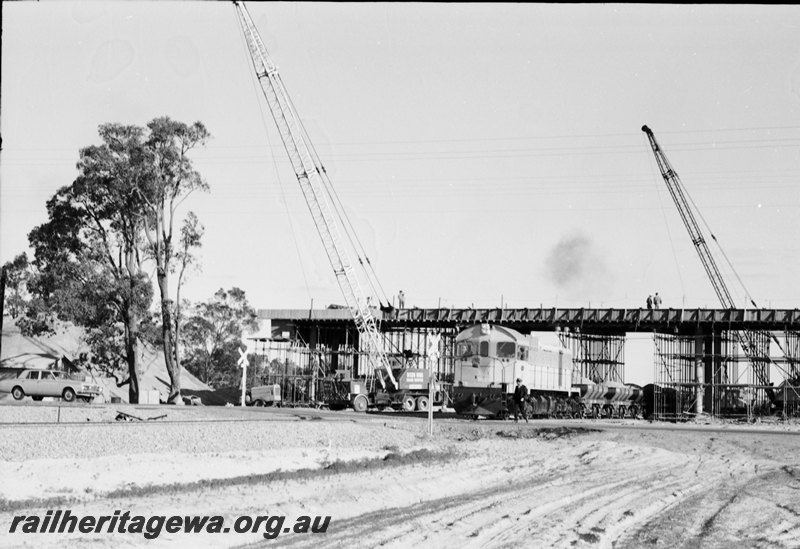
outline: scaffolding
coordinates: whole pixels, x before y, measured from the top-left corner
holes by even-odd
[[[606,335],[565,331],[559,333],[559,338],[563,346],[571,350],[573,357],[573,381],[578,382],[587,379],[595,383],[604,383],[611,382],[624,383],[624,347],[625,339],[624,335]]]
[[[795,382],[800,378],[800,332],[785,330],[784,333],[784,339],[785,343],[784,347],[784,351],[787,361],[787,377]]]
[[[400,327],[384,333],[384,345],[387,353],[394,364],[406,367],[423,368],[431,371],[439,381],[452,382],[455,364],[455,329],[413,329]]]
[[[798,337],[787,333],[784,337],[785,345],[779,344],[786,352],[786,357],[771,357],[773,335],[767,332],[753,332],[750,341],[756,345],[759,359],[749,359],[742,350],[739,335],[734,331],[721,331],[708,334],[686,335],[654,334],[654,360],[655,372],[652,393],[646,392],[645,406],[652,418],[659,420],[677,420],[695,417],[700,413],[714,417],[737,418],[752,420],[770,415],[786,417],[797,416],[800,409],[800,394],[797,389],[797,378],[790,373],[797,371],[797,357],[790,355],[788,349],[797,350]]]
[[[349,332],[323,333],[318,330],[312,339],[315,343],[308,343],[296,332],[289,338],[255,338],[256,367],[249,381],[250,385],[280,385],[281,403],[288,406],[317,406],[324,397],[325,391],[323,381],[333,379],[368,378],[371,373],[367,353],[360,351],[352,342]],[[381,341],[383,350],[393,367],[425,368],[431,371],[439,381],[452,382],[454,369],[455,330],[403,329],[399,328],[384,333]]]
[[[299,406],[314,405],[318,391],[316,380],[324,376],[324,372],[330,367],[334,355],[340,360],[346,360],[347,352],[342,353],[338,350],[333,351],[323,347],[314,351],[304,342],[297,340],[288,341],[267,339],[256,339],[255,346],[257,360],[250,386],[275,385],[280,386],[281,404],[289,406]]]

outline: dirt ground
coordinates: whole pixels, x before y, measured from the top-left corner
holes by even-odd
[[[432,439],[423,418],[291,410],[206,408],[201,411],[169,411],[169,417],[150,422],[110,422],[116,408],[68,409],[76,418],[86,416],[86,423],[2,424],[10,407],[0,407],[0,544],[4,547],[190,546],[203,547],[269,546],[290,547],[512,547],[800,547],[800,429],[797,425],[653,424],[645,422],[539,421],[524,423],[436,419]],[[154,540],[137,533],[35,533],[9,532],[15,516],[41,516],[61,508],[79,516],[128,513],[145,517],[203,515],[223,517],[229,533],[169,533],[163,528]],[[264,520],[254,532],[236,533],[230,527],[241,516],[286,516],[284,524]],[[297,533],[290,529],[299,517],[331,517],[325,533]],[[142,417],[155,416],[162,408],[128,411]],[[50,417],[54,410],[31,407],[22,407]]]

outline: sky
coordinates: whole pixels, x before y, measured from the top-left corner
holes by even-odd
[[[375,269],[383,290],[391,297],[403,289],[408,307],[644,307],[646,295],[659,291],[665,307],[718,307],[718,302],[661,176],[641,126],[649,125],[724,253],[712,247],[736,302],[745,307],[745,291],[763,308],[800,308],[798,236],[800,156],[800,6],[444,3],[252,3],[248,8]],[[45,202],[57,189],[74,181],[79,148],[98,143],[97,126],[109,122],[143,125],[164,114],[183,122],[203,121],[213,138],[192,157],[211,190],[183,202],[205,225],[201,270],[190,274],[182,294],[194,301],[208,300],[218,288],[241,287],[256,308],[303,308],[344,302],[254,75],[233,5],[224,2],[3,2],[0,188],[0,263],[27,249],[27,232],[46,221]]]

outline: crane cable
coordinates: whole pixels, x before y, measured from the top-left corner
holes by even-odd
[[[345,235],[356,254],[359,264],[364,271],[366,279],[374,295],[378,297],[380,306],[384,305],[384,300],[388,306],[390,303],[382,286],[367,255],[364,247],[349,217],[346,212],[339,196],[318,154],[315,146],[310,138],[302,121],[297,117],[298,125],[307,144],[313,160],[323,183],[323,187],[330,199],[335,213],[344,228]],[[296,113],[296,109],[291,96],[287,93],[288,102],[291,109]]]
[[[750,302],[754,308],[758,307],[738,273],[705,219],[700,210],[679,177],[676,171],[669,166],[675,179],[685,197],[687,197],[690,204],[694,211],[700,219],[736,279],[745,293],[745,296]],[[775,342],[781,352],[786,355],[784,348],[773,332],[764,332],[770,340]],[[786,370],[770,357],[768,352],[765,357],[767,363],[772,364],[785,374],[787,374]],[[658,146],[665,158],[667,157],[663,147],[659,142]],[[652,170],[652,162],[650,165]]]
[[[270,88],[279,87],[274,93],[282,92],[281,97],[276,100],[284,99],[285,106],[280,106],[281,112],[285,109],[292,118],[292,121],[296,126],[299,133],[297,136],[303,143],[313,165],[310,169],[313,169],[319,177],[319,181],[321,184],[320,194],[317,198],[317,192],[312,188],[311,190],[314,194],[314,200],[320,200],[325,201],[326,194],[331,199],[333,207],[332,215],[333,219],[328,220],[325,215],[321,215],[321,222],[324,223],[327,231],[331,236],[331,243],[333,247],[333,252],[338,256],[338,260],[345,269],[344,274],[350,287],[350,292],[357,302],[354,304],[347,303],[351,308],[355,305],[360,310],[364,304],[360,301],[364,296],[360,291],[356,292],[352,284],[354,281],[358,287],[358,283],[357,277],[352,282],[346,273],[349,266],[342,262],[341,254],[345,250],[338,250],[329,222],[335,222],[337,217],[344,227],[344,236],[350,243],[351,249],[355,251],[357,255],[362,268],[364,268],[364,263],[361,257],[363,251],[363,247],[358,240],[352,225],[331,183],[310,139],[307,131],[299,116],[280,74],[275,70],[269,75],[270,81]],[[249,28],[252,24],[246,10],[244,4],[239,5],[239,3],[235,1],[237,16],[241,10],[240,24]],[[379,353],[383,358],[388,376],[392,383],[396,386],[397,382],[394,378],[391,372],[388,357],[384,356],[385,352],[382,350],[381,341],[376,341]],[[303,195],[307,205],[312,212],[313,218],[314,210],[311,203],[311,199],[304,190]],[[252,51],[249,53],[256,75],[260,72]],[[369,276],[369,272],[365,271],[368,281],[373,289],[372,295],[378,297],[373,281]],[[270,104],[270,108],[273,118],[280,127],[280,123],[274,110]],[[381,311],[391,310],[391,306],[387,300],[387,307],[385,310],[381,302]],[[284,143],[291,160],[292,154],[285,139]],[[369,312],[367,306],[367,318],[374,318]],[[271,66],[271,60],[263,59],[265,64],[268,62]],[[301,152],[295,147],[295,152],[302,156]],[[381,383],[385,386],[382,374],[380,377]],[[325,249],[330,257],[331,249]],[[262,90],[266,95],[266,91],[262,84]],[[285,117],[287,113],[283,112],[281,116]],[[304,163],[303,159],[299,158],[300,163]],[[385,347],[385,338],[380,338],[384,343]],[[379,337],[379,335],[376,331],[374,336]],[[356,318],[356,324],[359,325],[358,318]],[[248,19],[242,23],[242,18]],[[368,263],[371,269],[371,264],[367,258]],[[333,258],[329,257],[329,258],[333,264]],[[300,174],[296,173],[297,177],[300,178]],[[248,50],[251,49],[248,42]],[[321,230],[318,224],[317,229]],[[337,271],[337,278],[340,276]],[[373,375],[374,371],[368,374]],[[247,34],[247,28],[244,33]],[[261,75],[258,76],[260,81]],[[369,305],[368,299],[366,304]],[[360,245],[361,253],[359,250]]]
[[[749,300],[754,308],[758,308],[758,307],[737,271],[735,268],[708,224],[701,211],[697,206],[692,197],[684,185],[681,182],[681,186],[695,212],[699,218],[724,259],[729,268],[744,291],[746,299]]]
[[[310,291],[310,286],[300,250],[297,234],[290,211],[282,179],[278,167],[278,163],[275,151],[270,140],[268,126],[265,121],[262,99],[264,96],[259,89],[257,80],[254,76],[256,71],[247,71],[250,76],[251,83],[256,96],[256,102],[258,106],[260,114],[260,119],[269,150],[272,158],[273,167],[280,191],[281,196],[287,218],[289,222],[291,233],[304,282],[306,291],[310,300],[312,299]],[[251,56],[243,33],[237,32],[240,38],[240,42],[247,57],[255,68],[255,63]],[[241,25],[235,10],[233,12],[237,29]]]
[[[680,186],[683,193],[688,199],[694,211],[699,218],[731,271],[741,287],[744,291],[746,298],[754,308],[759,308],[748,289],[715,235],[686,187],[684,186],[677,173],[673,169],[673,173]],[[765,332],[768,336],[778,347],[781,352],[785,354],[785,349],[773,332]],[[768,356],[767,361],[775,365],[782,371],[784,370]]]
[[[681,275],[680,262],[678,261],[675,244],[667,221],[666,211],[661,196],[661,191],[662,187],[660,182],[664,179],[660,177],[660,173],[657,177],[652,161],[648,163],[654,183],[656,184],[657,190],[656,194],[658,198],[660,207],[666,228],[666,230],[675,264],[684,300],[685,301],[686,292],[684,282]],[[647,155],[649,156],[652,151],[648,140],[645,145]]]
[[[693,211],[700,220],[705,229],[715,244],[717,249],[724,259],[730,270],[733,274],[740,286],[744,291],[746,299],[749,300],[754,308],[758,307],[735,267],[728,256],[725,252],[716,236],[711,229],[707,221],[686,187],[685,187],[676,171],[672,168],[672,172],[683,194],[688,200]],[[666,154],[663,145],[659,143],[658,146],[666,157]],[[652,162],[649,168],[653,169]]]

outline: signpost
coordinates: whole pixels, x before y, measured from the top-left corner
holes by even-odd
[[[246,406],[246,390],[247,368],[247,363],[246,352],[240,346],[238,349],[240,356],[237,363],[242,370],[242,381],[241,385],[242,389],[241,398],[241,406],[244,407]]]
[[[429,394],[428,417],[428,431],[429,437],[433,438],[433,413],[434,391],[434,375],[432,369],[429,376]]]

